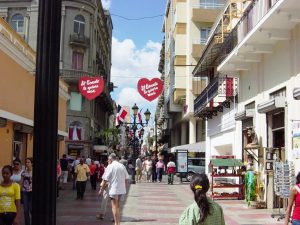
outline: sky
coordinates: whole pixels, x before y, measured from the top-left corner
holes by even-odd
[[[164,11],[165,11],[166,0],[102,0],[103,7],[109,10],[112,16],[113,26],[112,53],[112,58],[111,79],[116,87],[112,93],[112,97],[119,105],[132,107],[136,103],[143,113],[148,107],[154,117],[157,100],[149,102],[141,97],[137,91],[137,83],[140,78],[146,78],[151,79],[155,77],[160,77],[161,75],[158,71],[158,66],[160,58],[160,53],[163,37],[162,28]],[[143,17],[152,17],[157,15],[157,17],[145,19],[140,19]],[[139,20],[127,20],[139,18]],[[128,18],[125,19],[120,17]]]

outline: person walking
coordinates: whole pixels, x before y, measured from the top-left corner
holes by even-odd
[[[57,160],[57,169],[56,167],[57,175],[57,198],[59,198],[59,191],[60,183],[60,179],[62,175],[62,171],[60,163],[60,160]]]
[[[72,176],[72,184],[73,182],[72,189],[75,190],[76,188],[76,177],[75,170],[78,164],[79,166],[80,162],[80,156],[78,155],[76,159],[73,161],[72,166],[71,172]]]
[[[13,172],[11,178],[12,182],[19,183],[17,184],[21,185],[21,175],[23,171],[22,168],[21,161],[19,159],[15,159],[14,161],[13,159]]]
[[[296,185],[291,189],[288,204],[287,211],[286,209],[285,221],[284,225],[288,225],[289,223],[290,218],[292,209],[293,208],[292,221],[292,225],[300,225],[300,171],[296,177]],[[292,207],[294,206],[294,208]]]
[[[152,160],[152,182],[157,182],[157,176],[156,169],[157,171],[156,165],[158,161],[155,155],[153,155],[152,158],[151,162]]]
[[[174,176],[176,173],[176,167],[175,162],[174,162],[172,157],[170,157],[170,160],[167,165],[168,182],[168,184],[174,185],[173,184],[174,180]]]
[[[150,158],[151,157],[147,157],[145,161],[143,163],[143,169],[145,172],[146,176],[146,180],[147,182],[151,182],[152,168],[152,162]]]
[[[141,182],[142,174],[142,170],[143,168],[142,163],[141,156],[138,156],[137,160],[136,158],[136,163],[135,167],[136,175],[135,180],[136,178],[136,182]]]
[[[156,162],[156,167],[158,182],[162,182],[162,176],[165,169],[165,165],[161,157],[157,163]]]
[[[100,195],[100,198],[101,202],[100,207],[99,214],[96,215],[96,218],[101,220],[105,217],[107,209],[107,206],[109,195],[108,183],[107,182],[105,183],[102,179],[102,177],[101,177],[100,189],[104,189],[104,190],[101,197]],[[104,168],[103,173],[101,176],[104,174],[106,168]],[[111,162],[112,161],[108,162],[110,164]]]
[[[19,225],[20,223],[20,201],[21,195],[20,190],[20,186],[19,184],[12,181],[11,179],[13,172],[13,168],[9,165],[7,165],[2,168],[2,176],[3,180],[0,185],[0,225]]]
[[[97,173],[97,165],[96,165],[94,160],[91,160],[91,165],[89,165],[90,173],[90,180],[91,186],[93,190],[96,190]]]
[[[120,202],[126,193],[126,187],[128,183],[129,176],[126,169],[123,164],[119,163],[116,159],[116,156],[113,152],[109,157],[108,159],[110,163],[107,167],[103,176],[103,185],[100,189],[99,191],[99,195],[102,195],[105,189],[104,188],[107,183],[109,183],[109,197],[111,198],[112,210],[114,218],[114,221],[115,225],[120,225]]]
[[[22,172],[21,177],[21,196],[23,205],[24,213],[25,225],[31,225],[32,207],[32,175],[33,163],[33,159],[31,158],[26,158],[25,163],[25,171]]]
[[[65,186],[67,184],[68,176],[68,162],[66,154],[63,154],[62,158],[60,160],[61,173],[60,182],[62,185],[63,186]]]
[[[86,184],[90,170],[88,166],[89,165],[84,164],[84,161],[81,157],[79,165],[76,166],[75,171],[76,180],[77,196],[76,200],[80,199],[83,200],[84,195],[86,187]]]
[[[209,189],[209,182],[208,177],[204,174],[194,174],[192,178],[190,183],[190,187],[194,194],[194,198],[195,202],[186,208],[182,214],[179,220],[179,225],[225,225],[224,215],[221,206],[206,196],[206,194]]]

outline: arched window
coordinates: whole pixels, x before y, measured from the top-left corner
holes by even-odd
[[[83,36],[84,34],[85,24],[85,20],[83,16],[81,15],[77,15],[76,17],[75,15],[74,24],[74,33],[79,34],[77,35]]]
[[[83,136],[83,130],[82,123],[78,121],[75,121],[70,123],[68,132],[69,136],[69,140],[82,140]]]
[[[16,14],[12,16],[11,23],[12,27],[16,30],[16,32],[20,33],[24,33],[24,17],[20,14]]]

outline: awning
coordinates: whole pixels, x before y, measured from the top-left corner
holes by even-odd
[[[108,151],[108,147],[104,145],[94,145],[93,148],[94,151],[98,153],[107,153]]]
[[[204,140],[203,142],[199,142],[197,143],[184,145],[176,146],[171,148],[171,152],[176,152],[178,150],[188,150],[190,152],[205,152],[206,143]]]
[[[245,109],[245,110],[238,112],[235,114],[235,120],[244,120],[248,118],[253,118],[254,114],[254,109]]]
[[[258,104],[257,109],[259,113],[267,113],[280,108],[284,108],[285,106],[285,97],[276,97],[274,98],[269,100],[262,103]]]
[[[293,92],[293,96],[296,100],[300,100],[300,88],[294,88]]]
[[[219,158],[217,159],[211,159],[210,165],[215,166],[213,167],[224,166],[232,167],[235,166],[243,166],[243,163],[240,161],[242,160],[229,158],[227,159],[223,159]]]

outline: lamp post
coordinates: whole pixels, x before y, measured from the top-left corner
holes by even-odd
[[[138,139],[136,136],[136,132],[138,128],[138,125],[142,125],[140,126],[146,125],[148,124],[151,114],[151,113],[148,108],[144,114],[145,116],[146,123],[136,123],[136,119],[138,112],[138,107],[135,102],[133,108],[132,106],[133,118],[133,123],[126,123],[132,125],[131,128],[133,132],[133,139],[132,143],[133,147],[133,156],[132,154],[133,165],[134,169],[136,165],[137,153],[136,155],[138,144]],[[135,168],[132,172],[132,184],[135,184]],[[127,136],[129,133],[129,125],[128,127],[127,125],[126,130]],[[141,134],[144,132],[144,129],[142,127]]]

